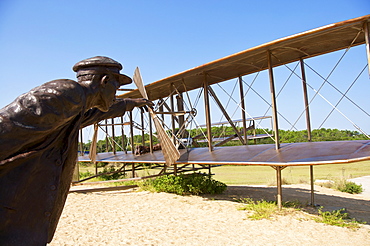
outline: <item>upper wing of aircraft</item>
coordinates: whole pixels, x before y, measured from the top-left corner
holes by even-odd
[[[312,57],[358,45],[365,43],[365,39],[364,24],[370,20],[370,15],[366,15],[361,17],[328,25],[283,38],[254,47],[226,57],[210,62],[149,84],[145,86],[150,100],[155,100],[169,96],[172,90],[173,86],[180,92],[188,91],[202,87],[206,78],[208,86],[210,85],[249,74],[264,70],[268,68],[268,52],[271,53],[271,62],[273,67]],[[119,96],[125,98],[136,98],[141,97],[139,90],[134,90]]]

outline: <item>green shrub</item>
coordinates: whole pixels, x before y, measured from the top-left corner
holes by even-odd
[[[363,190],[362,185],[359,185],[351,181],[344,180],[344,181],[339,183],[337,187],[338,190],[342,192],[346,192],[352,194],[358,194],[362,192]]]
[[[217,194],[221,193],[225,190],[227,186],[223,183],[212,179],[212,178],[199,173],[194,173],[192,174],[181,174],[177,176],[173,175],[169,175],[161,176],[155,179],[151,180],[147,180],[141,183],[140,185],[144,190],[148,190],[158,192],[163,192],[174,193],[180,195],[186,195],[190,194],[194,195],[207,194]]]
[[[87,172],[79,172],[79,178],[80,180],[93,176],[94,174],[89,171],[85,171]]]
[[[98,177],[102,180],[115,180],[125,178],[125,175],[120,172],[116,172],[120,169],[116,169],[116,168],[112,166],[108,168],[106,167],[104,167],[103,171],[99,172],[99,174],[102,174]],[[114,173],[115,171],[116,173]]]

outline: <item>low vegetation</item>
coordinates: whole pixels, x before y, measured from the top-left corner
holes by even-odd
[[[238,201],[243,204],[239,209],[242,210],[248,210],[252,212],[253,213],[247,217],[254,220],[264,219],[268,219],[272,218],[276,215],[281,215],[298,210],[302,208],[302,204],[298,201],[293,201],[283,202],[282,207],[283,205],[283,210],[279,210],[276,202],[274,201],[259,200],[255,201],[253,199],[249,198],[245,198],[238,200]]]
[[[303,210],[308,205],[303,205],[298,201],[293,201],[283,202],[281,211],[278,208],[276,202],[263,200],[255,201],[250,198],[244,198],[244,199],[237,200],[243,204],[239,209],[251,211],[251,214],[247,217],[253,220],[270,219],[278,215],[284,215],[292,213],[296,211]],[[364,224],[363,223],[349,217],[348,213],[346,213],[344,208],[339,210],[329,211],[323,211],[322,206],[318,210],[318,215],[311,218],[315,221],[320,223],[324,223],[330,225],[344,227],[354,229],[359,228],[360,224]]]
[[[362,192],[363,191],[362,186],[355,183],[354,182],[345,180],[343,183],[337,186],[337,189],[342,192],[346,192],[352,194],[358,194]]]
[[[360,185],[342,178],[343,179],[336,179],[338,180],[323,183],[322,186],[329,188],[332,188],[342,192],[344,192],[352,194],[358,194],[362,192],[363,190],[361,183]]]
[[[344,208],[342,209],[331,211],[322,211],[322,207],[318,210],[319,216],[314,219],[317,222],[324,223],[330,225],[344,227],[354,229],[359,228],[359,225],[363,223],[355,220],[356,219],[351,219],[348,214],[349,213],[346,213]]]
[[[223,183],[215,180],[210,177],[200,173],[193,173],[191,174],[181,174],[177,176],[173,175],[167,175],[161,176],[155,179],[149,179],[139,183],[138,184],[142,189],[157,192],[163,192],[174,193],[180,195],[189,195],[212,194],[217,194],[221,193],[225,190],[227,186]]]

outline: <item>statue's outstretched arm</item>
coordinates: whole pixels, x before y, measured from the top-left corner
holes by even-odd
[[[81,125],[81,128],[85,127],[92,124],[102,121],[102,120],[122,116],[126,111],[130,111],[134,109],[132,108],[138,107],[153,106],[152,102],[146,99],[142,98],[130,99],[132,98],[127,98],[125,99],[117,99],[117,100],[110,108],[108,112],[103,112],[96,108],[93,108],[87,111],[84,115],[84,119]]]

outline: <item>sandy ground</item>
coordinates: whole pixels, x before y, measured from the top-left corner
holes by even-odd
[[[172,194],[129,191],[70,193],[54,238],[50,245],[179,245],[331,245],[370,245],[370,223],[366,224],[355,230],[327,225],[315,222],[310,218],[315,211],[310,209],[307,213],[299,212],[286,216],[279,216],[270,220],[261,220],[255,221],[247,218],[249,212],[238,210],[240,203],[235,202],[235,198],[275,199],[276,187],[236,186],[229,186],[225,194],[214,196],[180,196]],[[370,196],[346,194],[322,187],[315,186],[315,203],[328,207],[346,208],[351,216],[357,219],[370,222]],[[304,203],[309,203],[310,199],[309,185],[290,185],[283,188],[283,200],[299,200]]]

